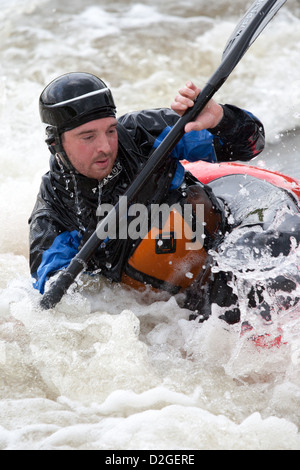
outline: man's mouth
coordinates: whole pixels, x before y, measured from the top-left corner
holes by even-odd
[[[99,160],[96,161],[95,164],[100,167],[104,167],[108,164],[109,160],[108,156],[107,158]]]

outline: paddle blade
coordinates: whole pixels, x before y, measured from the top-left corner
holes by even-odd
[[[231,50],[236,47],[238,43],[245,39],[245,47],[241,48],[241,52],[243,55],[279,10],[286,2],[286,0],[256,0],[245,14],[233,32],[228,41],[223,52],[222,61],[226,60],[227,57]],[[240,54],[237,59],[240,60],[241,56]]]

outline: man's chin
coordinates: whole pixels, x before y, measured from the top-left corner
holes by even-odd
[[[105,178],[110,174],[112,170],[112,166],[111,165],[107,166],[97,165],[97,167],[95,168],[93,168],[93,170],[91,173],[91,178],[99,180],[99,181]]]

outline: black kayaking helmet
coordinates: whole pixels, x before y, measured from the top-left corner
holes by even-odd
[[[47,143],[51,153],[58,154],[66,165],[70,167],[70,163],[63,149],[61,138],[62,133],[75,128],[90,121],[97,119],[116,116],[116,109],[112,94],[110,90],[103,81],[94,75],[82,72],[71,72],[63,75],[57,78],[47,85],[40,96],[39,103],[40,116],[43,123],[46,124]]]

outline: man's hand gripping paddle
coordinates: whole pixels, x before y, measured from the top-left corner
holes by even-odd
[[[67,268],[61,271],[59,275],[46,292],[43,297],[40,304],[42,309],[49,309],[54,307],[61,299],[91,258],[102,241],[97,235],[103,233],[105,226],[110,226],[116,219],[120,220],[127,213],[128,207],[137,196],[149,178],[167,157],[183,136],[185,126],[188,122],[193,121],[223,84],[251,45],[278,11],[287,0],[256,0],[238,24],[228,41],[222,56],[221,64],[209,80],[197,98],[193,107],[188,109],[153,153],[124,195],[127,199],[127,206],[117,203],[113,210],[99,223],[97,228],[82,248],[72,260]]]

